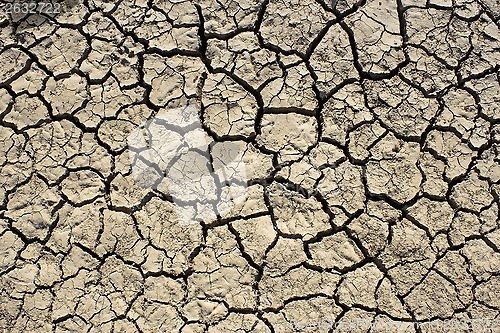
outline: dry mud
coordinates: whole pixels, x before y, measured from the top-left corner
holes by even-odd
[[[23,14],[0,11],[0,332],[167,332],[198,333],[255,332],[500,332],[500,84],[499,0],[333,0],[200,0],[84,0],[63,2],[60,13]]]

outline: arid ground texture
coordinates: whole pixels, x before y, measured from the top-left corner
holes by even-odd
[[[2,1],[0,14],[0,333],[255,333],[334,332],[373,333],[500,332],[500,5],[498,0],[86,0]]]

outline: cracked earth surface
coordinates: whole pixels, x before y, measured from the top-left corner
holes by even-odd
[[[438,328],[418,323],[467,322],[467,326],[440,328],[439,332],[500,332],[500,13],[498,0],[456,0],[241,0],[199,1],[177,0],[64,1],[61,14],[0,14],[0,332],[180,332],[184,333],[269,332],[438,332]],[[225,210],[207,195],[204,205],[213,208],[214,216],[185,225],[178,223],[176,195],[166,186],[140,186],[130,160],[130,135],[138,127],[161,114],[188,104],[195,105],[202,130],[195,133],[214,142],[205,163],[215,163],[230,143],[242,149],[237,162],[246,166],[244,202]],[[168,164],[140,160],[164,176],[169,172]],[[471,326],[475,319],[492,324]],[[370,325],[348,325],[362,320]],[[373,323],[398,324],[378,327]]]

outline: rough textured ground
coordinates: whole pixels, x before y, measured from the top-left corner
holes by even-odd
[[[500,71],[499,0],[333,0],[201,0],[86,0],[66,2],[58,15],[0,14],[0,332],[175,332],[190,333],[263,332],[500,332]],[[134,175],[128,142],[135,129],[158,115],[189,104],[197,106],[202,135],[217,144],[229,143],[243,147],[239,162],[246,164],[245,201],[227,210],[216,205],[220,198],[204,201],[216,214],[186,225],[178,222],[175,197],[166,186],[141,186]],[[167,165],[153,163],[160,175],[169,170]],[[440,327],[447,323],[461,323],[460,328]],[[207,164],[226,153],[223,147]]]

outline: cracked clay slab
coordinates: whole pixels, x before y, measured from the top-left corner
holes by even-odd
[[[0,333],[373,333],[500,332],[500,4],[495,0],[239,0],[0,0]]]

